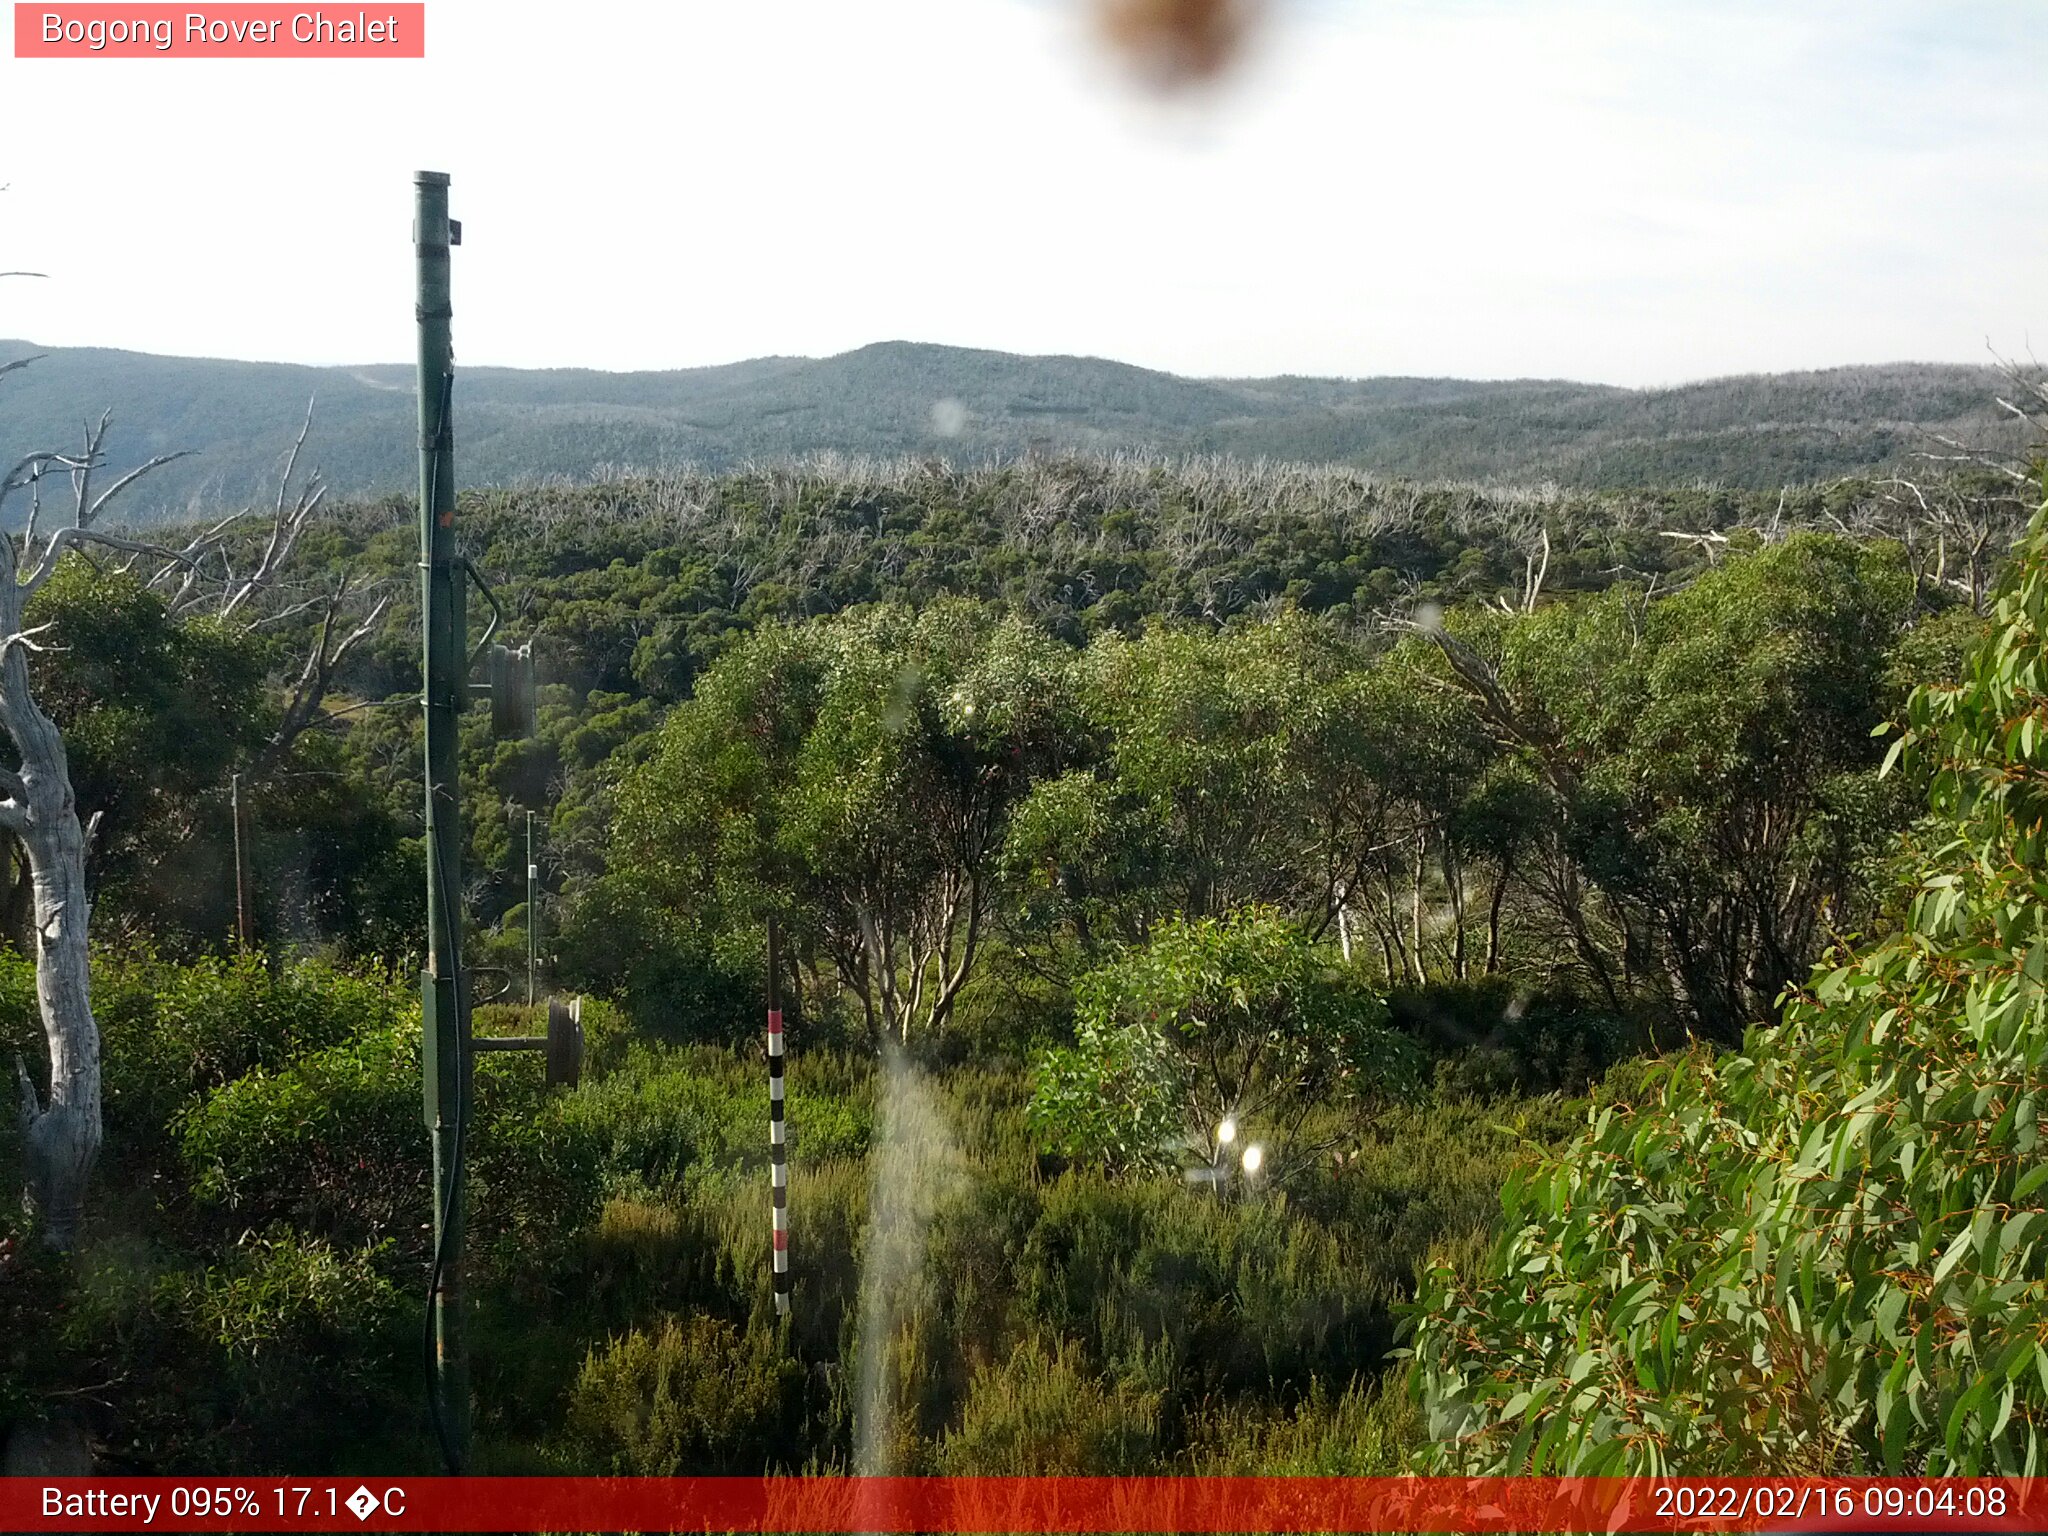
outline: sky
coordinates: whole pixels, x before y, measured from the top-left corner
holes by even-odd
[[[1243,65],[1216,88],[1161,97],[1103,55],[1080,0],[554,0],[429,0],[426,60],[0,60],[0,266],[51,274],[0,283],[0,336],[166,353],[336,364],[412,357],[411,172],[444,169],[465,235],[454,272],[458,360],[512,366],[687,367],[771,354],[822,356],[887,339],[1114,358],[1191,375],[1562,377],[1644,387],[1733,373],[1897,360],[1978,361],[2048,349],[2048,35],[2035,0],[1275,0]]]

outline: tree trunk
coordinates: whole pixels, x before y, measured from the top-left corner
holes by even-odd
[[[1423,891],[1428,843],[1427,832],[1418,835],[1413,868],[1410,917],[1412,942],[1411,949],[1416,984],[1420,986],[1428,984],[1423,959]]]
[[[19,833],[32,870],[37,995],[50,1061],[49,1093],[40,1101],[25,1068],[19,1068],[28,1201],[40,1221],[44,1242],[63,1250],[75,1243],[84,1209],[86,1187],[102,1138],[99,1034],[90,1001],[87,939],[89,911],[84,874],[85,848],[59,732],[27,695],[24,658],[16,647],[4,662],[5,720],[24,761],[19,777],[26,792],[26,825]]]
[[[1487,975],[1497,974],[1500,968],[1503,905],[1509,879],[1511,866],[1504,860],[1493,888],[1488,915],[1488,931],[1485,970]]]
[[[100,1041],[90,1002],[87,938],[89,913],[85,876],[85,834],[79,822],[62,735],[32,697],[24,646],[0,640],[0,720],[19,755],[21,766],[0,809],[0,820],[18,838],[30,865],[33,889],[34,947],[39,1011],[45,1033],[50,1069],[48,1096],[39,1096],[25,1065],[17,1062],[28,1204],[48,1245],[63,1250],[75,1244],[84,1210],[86,1188],[102,1139]],[[22,594],[10,572],[0,573],[0,624],[9,636],[19,634]]]
[[[1452,973],[1460,981],[1468,979],[1469,969],[1466,928],[1466,896],[1463,866],[1452,840],[1446,835],[1440,837],[1441,864],[1451,908],[1453,934]]]

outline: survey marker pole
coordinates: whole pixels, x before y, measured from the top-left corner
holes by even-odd
[[[464,1470],[468,1459],[470,1418],[463,1289],[464,1205],[462,1147],[471,1089],[468,1002],[461,969],[458,723],[469,694],[463,563],[456,545],[451,405],[452,383],[450,247],[459,242],[459,226],[448,218],[448,175],[423,171],[415,176],[416,295],[424,689],[425,825],[429,965],[422,978],[424,1112],[431,1135],[435,1197],[431,1367],[436,1431],[452,1471]]]
[[[785,1042],[779,980],[779,929],[775,916],[767,918],[767,1043],[770,1100],[771,1264],[774,1309],[779,1318],[790,1316],[790,1291],[788,1213],[788,1175],[785,1112]]]

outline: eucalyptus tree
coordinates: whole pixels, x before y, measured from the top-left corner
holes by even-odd
[[[1434,945],[1438,899],[1452,911],[1444,961],[1462,971],[1465,873],[1455,814],[1484,772],[1493,749],[1454,697],[1422,685],[1407,653],[1376,654],[1331,621],[1290,610],[1272,619],[1239,621],[1216,631],[1156,624],[1137,637],[1099,636],[1083,658],[1081,696],[1090,731],[1091,761],[1039,786],[1019,817],[1011,852],[1030,874],[1033,898],[1079,934],[1084,961],[1104,943],[1138,941],[1163,916],[1220,916],[1252,902],[1281,909],[1313,940],[1334,932],[1348,957],[1368,929],[1391,979],[1422,979],[1426,928]]]
[[[799,626],[763,628],[730,650],[703,675],[692,698],[671,713],[649,758],[622,778],[617,799],[611,874],[701,932],[742,926],[779,913],[797,955],[815,957],[855,999],[873,1038],[896,1041],[946,1025],[980,958],[1007,878],[1003,854],[1013,817],[1036,776],[1058,773],[1072,749],[1077,724],[1069,652],[1025,622],[968,602],[942,602],[918,611],[882,606]]]
[[[1350,871],[1347,821],[1359,808],[1330,781],[1348,721],[1339,697],[1360,659],[1332,627],[1293,613],[1271,622],[1240,622],[1220,630],[1155,624],[1133,639],[1109,632],[1092,642],[1080,664],[1080,696],[1089,731],[1090,760],[1039,788],[1020,820],[1011,856],[1031,868],[1084,939],[1136,939],[1161,914],[1212,915],[1254,901],[1281,904],[1319,930],[1331,921]]]
[[[1926,792],[1927,820],[1903,846],[1902,876],[1875,937],[1831,952],[1792,989],[1782,1013],[1723,1056],[1682,1053],[1612,1083],[1579,1140],[1515,1174],[1503,1195],[1506,1218],[1490,1258],[1476,1272],[1433,1261],[1414,1309],[1412,1389],[1428,1422],[1417,1470],[1466,1474],[1716,1474],[1767,1465],[1822,1473],[2035,1474],[2048,1444],[2048,1178],[2037,1121],[2048,1062],[2048,729],[2048,532],[2038,520],[1994,598],[1991,635],[1952,679],[1914,692],[1892,750]]]
[[[1170,1167],[1192,1161],[1196,1171],[1240,1170],[1253,1178],[1283,1179],[1328,1147],[1346,1126],[1341,1116],[1319,1113],[1351,1101],[1410,1090],[1419,1079],[1414,1047],[1387,1024],[1387,1009],[1353,968],[1334,966],[1285,914],[1253,904],[1221,917],[1164,920],[1143,943],[1128,946],[1077,982],[1076,1043],[1046,1052],[1038,1062],[1029,1117],[1044,1146],[1065,1155],[1129,1168]]]
[[[1666,992],[1709,1034],[1731,1039],[1807,969],[1827,939],[1857,924],[1867,908],[1861,870],[1906,813],[1908,801],[1878,781],[1872,733],[1894,703],[1887,664],[1914,616],[1914,580],[1896,548],[1806,532],[1733,558],[1661,599],[1629,586],[1522,614],[1455,614],[1437,636],[1448,676],[1549,801],[1540,846],[1547,868],[1531,887],[1545,899],[1595,981],[1612,994],[1646,985]]]

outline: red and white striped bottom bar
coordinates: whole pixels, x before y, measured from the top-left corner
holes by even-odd
[[[780,1008],[771,1008],[768,1013],[767,1041],[770,1097],[771,1212],[771,1257],[775,1311],[780,1317],[789,1315],[791,1279],[788,1266],[788,1172],[784,1110],[785,1094],[784,1073],[785,1067],[783,1018]]]
[[[669,1478],[222,1478],[0,1479],[0,1528],[9,1531],[581,1531],[1047,1533],[1502,1532],[2048,1531],[2048,1479],[1622,1479],[1068,1478]]]

